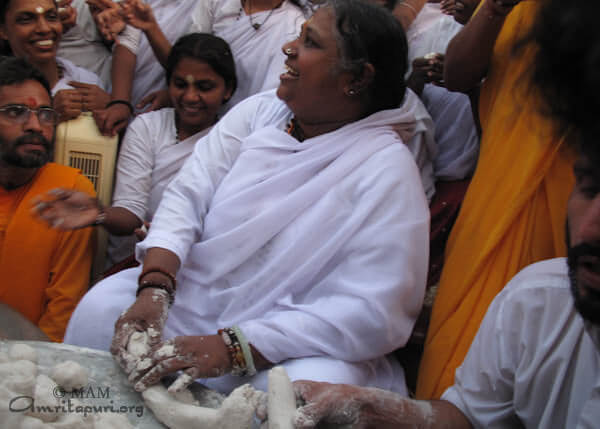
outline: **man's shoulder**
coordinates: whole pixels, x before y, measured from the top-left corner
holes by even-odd
[[[569,289],[567,260],[563,257],[540,261],[524,268],[511,279],[504,289],[504,292],[508,294],[518,293],[520,291],[524,291],[538,289]]]
[[[50,189],[58,187],[81,190],[90,193],[94,193],[94,187],[92,183],[87,177],[82,174],[81,170],[71,167],[50,162],[43,166],[40,170],[40,172],[36,179],[36,187],[42,187]]]

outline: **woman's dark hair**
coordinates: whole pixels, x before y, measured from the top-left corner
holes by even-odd
[[[339,38],[338,44],[341,52],[341,66],[343,70],[353,72],[357,78],[363,75],[365,63],[370,63],[375,69],[373,80],[366,90],[368,96],[367,115],[380,110],[395,108],[399,107],[405,95],[406,85],[404,78],[407,68],[408,62],[407,58],[408,48],[406,37],[401,24],[395,19],[391,13],[382,7],[360,0],[330,0],[325,4],[332,9],[335,17],[335,23]]]
[[[0,88],[6,86],[20,84],[26,81],[32,80],[38,82],[51,94],[50,86],[47,80],[39,70],[22,58],[18,58],[10,56],[6,57],[0,57]]]
[[[531,36],[537,47],[532,74],[533,84],[541,96],[542,110],[555,122],[558,134],[567,134],[574,137],[573,141],[584,145],[583,152],[600,161],[600,73],[600,27],[596,21],[600,13],[600,2],[583,0],[545,0],[540,9]]]
[[[217,74],[218,74],[224,79],[226,87],[231,89],[233,93],[237,87],[237,80],[233,56],[229,46],[224,40],[216,36],[205,33],[191,33],[178,39],[172,48],[168,57],[166,67],[166,74],[167,84],[169,83],[173,72],[178,63],[184,58],[189,58],[204,62],[211,66]]]

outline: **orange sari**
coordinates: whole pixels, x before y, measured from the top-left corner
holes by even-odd
[[[550,124],[536,113],[534,95],[527,90],[527,75],[535,47],[527,46],[516,52],[512,47],[527,34],[533,23],[539,2],[529,1],[518,4],[508,16],[495,44],[488,76],[481,90],[480,103],[480,116],[483,132],[478,166],[447,244],[444,266],[428,332],[417,385],[417,397],[421,399],[439,398],[446,388],[453,384],[455,370],[462,362],[492,299],[519,270],[536,261],[566,255],[566,248],[564,236],[567,200],[574,182],[571,169],[573,157],[564,146],[564,140],[553,137]]]

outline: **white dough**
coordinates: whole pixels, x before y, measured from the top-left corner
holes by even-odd
[[[93,429],[134,429],[133,425],[129,421],[123,414],[113,413],[99,413],[101,414],[96,414]]]
[[[28,416],[24,416],[23,420],[20,425],[18,429],[52,429],[53,427],[36,418]]]
[[[37,374],[37,367],[35,363],[27,360],[19,360],[11,362],[0,363],[0,378],[3,386],[16,394],[13,396],[23,395],[32,396]]]
[[[27,415],[38,418],[45,422],[52,422],[58,419],[59,415],[61,414],[60,409],[61,409],[60,402],[56,395],[57,384],[47,376],[43,374],[39,374],[37,377],[34,389],[34,411],[30,410],[26,412]]]
[[[52,427],[55,429],[94,429],[94,419],[92,415],[85,415],[85,417],[83,413],[67,413],[60,416],[58,420],[52,423]],[[81,404],[78,401],[72,400],[72,406],[75,407]]]
[[[280,366],[271,369],[268,374],[268,429],[294,429],[293,419],[296,409],[296,401],[293,386],[284,368]]]
[[[76,389],[80,389],[88,384],[88,371],[76,362],[69,360],[58,364],[52,369],[51,376],[56,383],[67,391],[70,392]]]
[[[0,351],[0,363],[4,363],[9,361],[9,358],[7,353],[2,351]]]
[[[26,344],[17,343],[12,346],[9,351],[9,357],[14,360],[27,360],[32,362],[37,363],[38,355],[36,350],[30,346]]]
[[[254,414],[260,394],[249,385],[244,385],[234,390],[223,402],[222,406],[217,410],[209,408],[185,404],[179,401],[174,397],[161,385],[155,385],[145,390],[142,394],[146,404],[160,421],[172,429],[238,429],[251,427]]]
[[[149,350],[149,337],[147,332],[136,332],[131,335],[129,340],[127,349],[130,354],[137,359],[146,354]]]

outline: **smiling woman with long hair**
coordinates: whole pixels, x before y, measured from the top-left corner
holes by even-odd
[[[266,369],[276,363],[284,366],[292,379],[303,378],[377,386],[406,393],[403,372],[397,362],[384,356],[406,343],[423,301],[427,267],[429,217],[427,202],[415,162],[405,143],[414,133],[416,96],[406,90],[402,77],[407,68],[407,43],[401,26],[385,9],[356,0],[326,2],[304,25],[299,37],[281,48],[287,58],[279,89],[251,97],[237,105],[196,145],[193,154],[165,191],[148,236],[135,250],[144,267],[122,271],[102,281],[88,293],[72,319],[65,342],[103,349],[110,348],[139,391],[145,389],[167,374],[183,370],[179,388],[195,378],[207,378],[204,383],[225,393],[246,382],[266,390]],[[139,368],[131,358],[127,346],[133,334],[147,333],[152,350]]]

